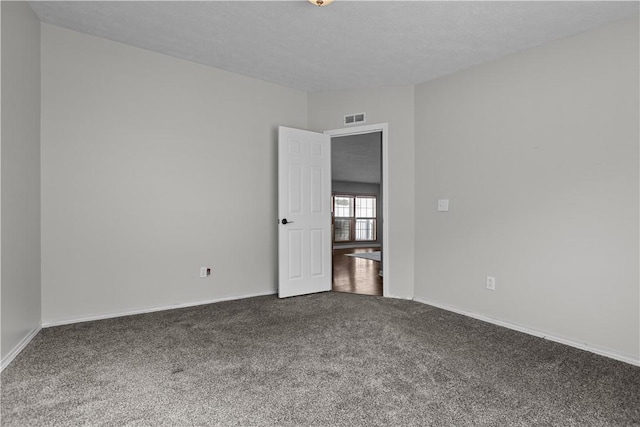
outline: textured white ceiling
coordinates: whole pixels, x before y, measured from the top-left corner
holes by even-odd
[[[549,41],[574,34],[638,13],[638,2],[581,2],[526,2],[345,1],[338,0],[326,7],[318,8],[303,0],[286,1],[219,1],[197,2],[149,1],[83,2],[77,1],[29,2],[41,21],[306,91],[339,90],[390,85],[402,85],[419,83]]]

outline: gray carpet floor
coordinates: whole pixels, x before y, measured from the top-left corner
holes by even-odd
[[[308,426],[519,426],[617,426],[640,425],[640,368],[414,302],[340,293],[326,293],[280,300],[271,296],[44,329],[2,374],[1,411],[3,426],[79,425],[102,426],[216,425],[267,426],[293,425]]]

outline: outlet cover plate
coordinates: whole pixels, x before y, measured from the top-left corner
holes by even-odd
[[[437,210],[440,212],[445,212],[449,211],[449,199],[439,199],[438,202],[437,206]]]
[[[495,291],[496,280],[495,277],[489,276],[487,276],[486,279],[486,288],[490,290]]]

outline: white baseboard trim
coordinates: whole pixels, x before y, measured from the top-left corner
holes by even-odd
[[[521,325],[498,319],[474,313],[444,304],[417,297],[414,297],[414,301],[449,311],[469,317],[534,336],[566,345],[593,353],[640,367],[640,359],[636,359],[632,356],[620,353],[607,349],[594,346],[587,344],[574,341],[570,339],[556,336]]]
[[[262,296],[272,295],[278,292],[273,291],[268,291],[259,293],[236,296],[232,296],[206,300],[184,303],[179,303],[171,305],[132,310],[119,312],[98,314],[50,321],[42,321],[42,327],[45,328],[85,322],[114,318],[147,313],[204,305],[226,301],[243,299]]]
[[[413,297],[407,296],[388,295],[384,295],[385,298],[397,299],[404,300],[409,300],[409,301],[413,300]]]
[[[4,370],[15,358],[30,342],[40,331],[42,328],[41,326],[37,326],[37,327],[30,331],[0,362],[0,372]]]

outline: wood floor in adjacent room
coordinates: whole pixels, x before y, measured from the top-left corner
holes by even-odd
[[[333,249],[333,281],[332,290],[336,292],[343,292],[370,295],[383,296],[383,278],[379,275],[381,267],[381,262],[349,256],[347,254],[378,251],[381,248],[347,248],[343,249]]]

